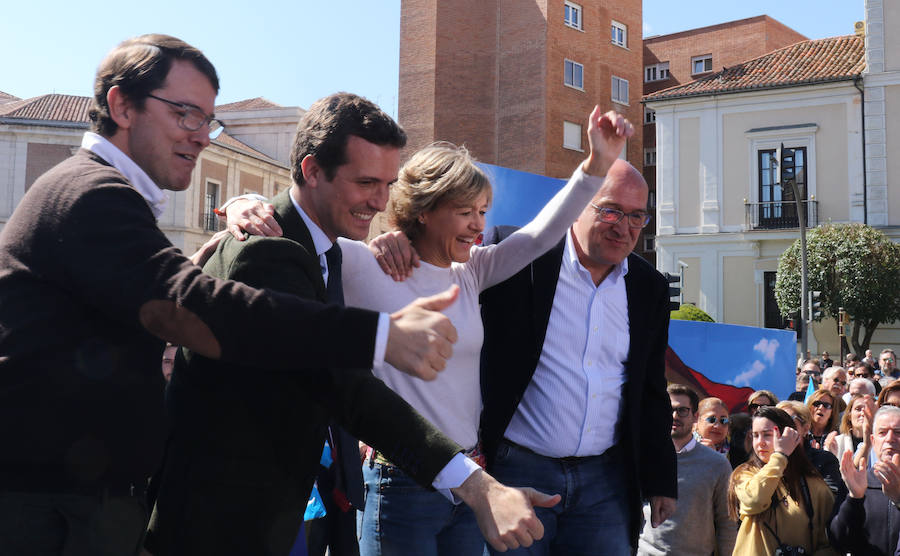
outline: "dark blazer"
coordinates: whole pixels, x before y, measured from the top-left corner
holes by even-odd
[[[631,525],[633,544],[639,534],[641,500],[657,495],[675,497],[677,480],[674,448],[671,439],[671,405],[666,389],[664,358],[669,320],[668,285],[663,276],[639,256],[633,254],[628,257],[629,271],[625,278],[630,328],[630,343],[625,368],[624,405],[617,431],[625,461],[632,518]],[[550,316],[565,245],[565,239],[510,279],[483,292],[481,298],[485,334],[481,360],[483,404],[481,438],[490,470],[498,445],[530,382],[539,360]],[[495,243],[509,235],[515,228],[499,227],[485,233],[484,244]]]
[[[175,370],[168,392],[174,427],[162,477],[156,513],[146,545],[156,555],[175,553],[287,554],[299,526],[318,468],[328,423],[333,420],[380,451],[426,486],[460,449],[366,369],[331,369],[303,375],[229,365],[186,353],[187,366]],[[203,269],[210,274],[322,301],[327,295],[310,234],[285,191],[272,199],[284,238],[251,237],[244,242],[225,239]],[[333,349],[342,350],[342,338],[333,338]],[[255,380],[243,380],[250,373]]]

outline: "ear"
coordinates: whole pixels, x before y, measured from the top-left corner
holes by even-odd
[[[303,177],[306,186],[313,188],[317,187],[320,181],[325,179],[324,170],[318,163],[316,158],[312,155],[306,155],[301,162],[300,166]]]
[[[120,129],[129,129],[132,125],[136,109],[131,100],[124,95],[118,86],[112,86],[107,93],[107,103],[109,107],[110,116]]]

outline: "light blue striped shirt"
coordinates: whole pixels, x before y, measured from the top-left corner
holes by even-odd
[[[628,353],[630,339],[627,298],[624,278],[628,271],[627,259],[617,265],[599,285],[595,286],[589,271],[579,263],[570,229],[567,237],[560,272],[542,352],[533,377],[505,434],[506,438],[537,453],[551,457],[588,456],[601,454],[616,443],[616,424],[621,413],[622,389],[625,381],[624,366]]]

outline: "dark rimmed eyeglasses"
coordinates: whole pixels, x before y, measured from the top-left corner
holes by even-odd
[[[651,216],[649,213],[642,211],[635,212],[627,214],[620,210],[606,207],[602,207],[590,202],[590,205],[596,212],[600,221],[604,223],[614,225],[620,222],[624,217],[628,216],[628,225],[632,228],[643,228],[649,223]]]
[[[208,126],[210,139],[216,139],[224,130],[224,124],[213,116],[208,116],[201,110],[198,107],[173,101],[151,94],[147,94],[147,96],[175,107],[181,112],[181,116],[178,122],[179,127],[189,131],[195,131],[200,130],[204,125]]]
[[[812,406],[818,408],[818,407],[822,407],[825,409],[832,409],[833,405],[832,403],[827,402],[819,400],[815,400],[817,401],[812,402]]]
[[[673,407],[672,410],[678,417],[684,418],[689,416],[692,412],[691,407],[687,406],[681,406],[679,407]]]
[[[714,424],[717,422],[722,425],[727,425],[730,421],[728,417],[721,417],[717,418],[713,416],[708,416],[703,419],[710,424]]]

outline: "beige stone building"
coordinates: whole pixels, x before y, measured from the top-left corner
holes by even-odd
[[[281,107],[263,99],[251,99],[217,108],[217,114],[226,124],[226,130],[203,151],[194,170],[190,188],[183,192],[168,192],[169,202],[159,221],[160,227],[173,244],[190,254],[221,227],[211,210],[231,196],[250,192],[259,193],[270,197],[291,184],[287,155],[301,110],[295,107]],[[89,129],[88,111],[92,100],[88,97],[52,94],[22,100],[3,92],[0,96],[0,229],[4,225],[23,196],[37,177],[78,150],[83,133]]]
[[[646,107],[655,110],[657,161],[657,265],[662,271],[681,272],[685,275],[684,301],[695,304],[721,322],[758,326],[782,327],[773,293],[775,273],[781,253],[799,236],[793,196],[783,194],[776,184],[772,156],[782,143],[788,156],[785,165],[807,189],[807,211],[811,227],[822,222],[867,222],[900,241],[900,161],[888,157],[888,144],[900,138],[900,38],[884,31],[900,25],[900,4],[866,0],[867,19],[855,35],[801,42],[680,86],[645,96]],[[839,352],[834,321],[814,324],[809,340],[810,350]],[[900,335],[895,327],[883,326],[876,334],[871,348],[900,345]]]

